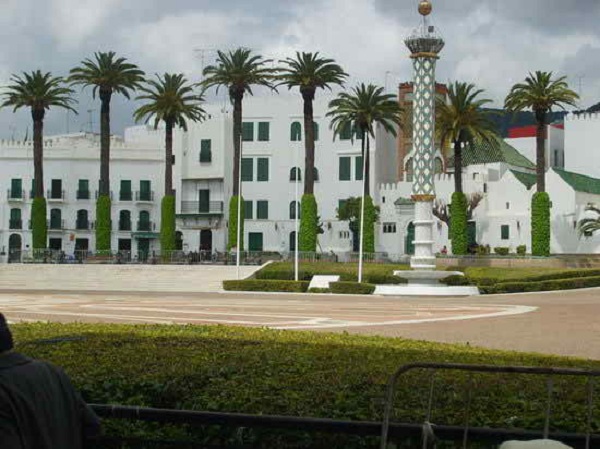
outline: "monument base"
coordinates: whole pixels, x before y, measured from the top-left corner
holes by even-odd
[[[374,294],[386,296],[468,296],[479,295],[479,289],[475,286],[448,286],[439,281],[450,276],[465,276],[460,272],[420,270],[416,271],[394,271],[394,275],[408,280],[408,284],[402,285],[377,285]]]

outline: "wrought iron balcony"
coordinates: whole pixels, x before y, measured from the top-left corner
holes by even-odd
[[[120,191],[119,196],[119,201],[132,201],[133,197],[133,195],[132,191]]]
[[[25,198],[25,193],[22,189],[18,190],[14,190],[8,189],[7,193],[7,197],[9,202],[22,202]]]
[[[119,221],[119,231],[130,231],[132,230],[132,226],[131,221],[126,221],[122,220],[124,221]]]
[[[76,229],[79,230],[89,230],[91,227],[91,222],[88,220],[77,220],[76,223]]]
[[[223,201],[212,201],[208,202],[192,201],[182,201],[181,206],[181,213],[188,215],[219,215],[223,214]]]
[[[65,197],[65,190],[48,190],[46,196],[47,200],[52,202],[53,201],[64,201]]]
[[[136,191],[135,200],[138,202],[153,202],[154,200],[154,191]]]
[[[155,223],[151,221],[138,221],[137,224],[137,231],[154,231],[155,229]]]
[[[49,220],[47,221],[47,225],[49,230],[61,230],[65,229],[65,221],[61,219],[62,220]]]
[[[76,198],[79,200],[89,200],[91,195],[89,190],[77,190],[76,194]]]
[[[18,230],[22,229],[22,225],[23,223],[22,219],[10,219],[9,222],[9,229],[14,230]]]

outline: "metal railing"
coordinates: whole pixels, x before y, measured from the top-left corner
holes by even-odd
[[[59,220],[48,220],[47,222],[47,226],[49,230],[61,230],[65,229],[65,221],[66,220],[63,219]]]
[[[119,201],[132,201],[133,199],[133,195],[132,191],[120,191],[119,196]]]
[[[14,230],[18,230],[22,229],[23,225],[23,220],[21,219],[9,219],[9,229]]]
[[[65,196],[65,190],[58,190],[60,191],[54,190],[47,190],[46,196],[47,200],[52,201],[60,201],[64,200]]]
[[[91,228],[91,222],[88,220],[76,220],[76,230],[90,230]]]
[[[96,201],[98,199],[100,195],[100,191],[98,190],[96,190],[95,193],[95,197]],[[109,191],[108,197],[109,196],[112,201],[113,199],[113,191]]]
[[[25,200],[25,193],[22,189],[20,190],[14,190],[8,189],[7,192],[7,197],[8,201],[21,201]]]
[[[121,231],[131,231],[132,229],[132,225],[131,221],[124,221],[120,220],[118,230]]]
[[[150,202],[154,201],[154,191],[136,191],[135,197],[135,201],[142,202]]]
[[[79,188],[76,192],[76,199],[81,200],[89,200],[91,195],[89,190],[79,190]]]
[[[136,227],[137,231],[153,231],[157,228],[155,222],[149,221],[138,221]]]
[[[222,214],[224,210],[224,205],[223,201],[211,201],[207,203],[203,202],[195,201],[181,201],[181,214]]]

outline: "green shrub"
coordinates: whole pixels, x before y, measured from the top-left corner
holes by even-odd
[[[299,266],[299,279],[310,281],[314,275],[339,275],[341,281],[357,282],[358,264],[354,263],[318,262],[301,262]],[[406,270],[410,268],[406,265],[365,263],[363,266],[363,275],[364,279],[372,283],[370,279],[379,281],[384,279],[386,283],[394,283],[398,282],[392,274],[395,271]],[[293,262],[276,262],[268,265],[255,273],[254,277],[258,279],[294,280],[294,267]],[[399,283],[403,282],[401,277]]]
[[[310,293],[322,294],[325,293],[331,293],[331,290],[328,288],[311,288],[307,291]]]
[[[317,247],[318,221],[318,216],[317,203],[314,195],[307,194],[302,196],[300,208],[300,225],[298,241],[299,247],[299,251],[308,252],[315,252]]]
[[[107,195],[102,195],[98,197],[96,204],[96,251],[105,251],[109,252],[111,249],[111,198]]]
[[[473,285],[472,283],[467,277],[458,275],[454,275],[441,279],[439,282],[449,286],[466,286]]]
[[[363,253],[375,253],[375,225],[377,214],[372,198],[369,196],[365,196],[364,215],[364,226],[363,249]]]
[[[330,289],[332,293],[339,294],[348,294],[367,295],[372,294],[375,290],[375,285],[366,283],[350,282],[335,282],[330,284]]]
[[[586,277],[566,279],[562,279],[528,282],[507,282],[497,283],[494,287],[493,292],[498,293],[534,292],[543,291],[567,290],[583,288],[600,287],[600,276],[595,276],[593,277]]]
[[[453,255],[466,255],[468,251],[467,218],[467,201],[466,197],[463,193],[455,192],[452,196],[452,201],[450,207],[450,228],[452,251]]]
[[[532,198],[531,209],[531,222],[532,256],[550,256],[550,200],[549,195],[545,192],[534,193]]]
[[[238,205],[238,200],[239,196],[232,196],[230,200],[229,209],[228,234],[228,238],[227,249],[229,251],[237,245],[237,227]],[[241,209],[240,213],[241,221],[240,246],[239,250],[243,252],[244,244],[244,216],[245,212],[244,207],[243,196],[242,198]]]
[[[277,292],[306,292],[308,288],[309,282],[305,281],[300,281],[268,280],[260,280],[251,279],[247,280],[235,280],[223,281],[223,288],[227,291],[254,291]]]
[[[383,285],[388,284],[396,285],[399,284],[404,284],[408,282],[407,279],[398,276],[387,274],[371,273],[373,274],[366,274],[363,276],[366,283]]]
[[[491,251],[491,249],[489,245],[478,245],[476,249],[476,254],[480,256],[485,256],[490,255]]]
[[[523,256],[526,255],[526,251],[527,249],[526,245],[519,245],[518,247],[517,245],[516,251],[517,255]]]
[[[509,254],[509,248],[507,247],[495,247],[494,250],[495,254],[505,256]]]
[[[169,195],[163,197],[161,205],[161,229],[160,234],[161,252],[164,256],[168,256],[168,253],[175,250],[176,231],[175,200],[175,195]]]
[[[47,246],[47,210],[45,197],[37,197],[33,199],[31,212],[32,230],[32,249],[45,249]]]

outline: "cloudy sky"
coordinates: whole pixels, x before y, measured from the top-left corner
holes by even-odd
[[[136,63],[149,74],[168,71],[185,73],[192,80],[199,81],[202,66],[214,61],[214,49],[232,49],[239,46],[249,47],[270,58],[285,58],[297,50],[318,51],[337,60],[352,76],[351,83],[363,81],[392,86],[411,77],[410,61],[403,40],[420,21],[416,11],[417,0],[200,0],[172,0],[165,2],[146,0],[0,0],[0,80],[5,85],[12,73],[40,69],[62,75],[93,52],[113,50]],[[438,68],[438,81],[461,80],[476,82],[500,105],[511,84],[522,80],[531,70],[551,70],[568,77],[573,88],[582,93],[582,107],[600,102],[600,0],[433,0],[434,12],[432,20],[447,41]],[[46,120],[46,134],[90,129],[98,131],[99,101],[92,101],[90,91],[79,92],[79,115],[51,111]],[[0,137],[23,138],[30,123],[29,113],[4,110],[0,112]],[[136,104],[117,97],[113,101],[113,131],[121,134],[124,127],[132,125],[131,113]]]

